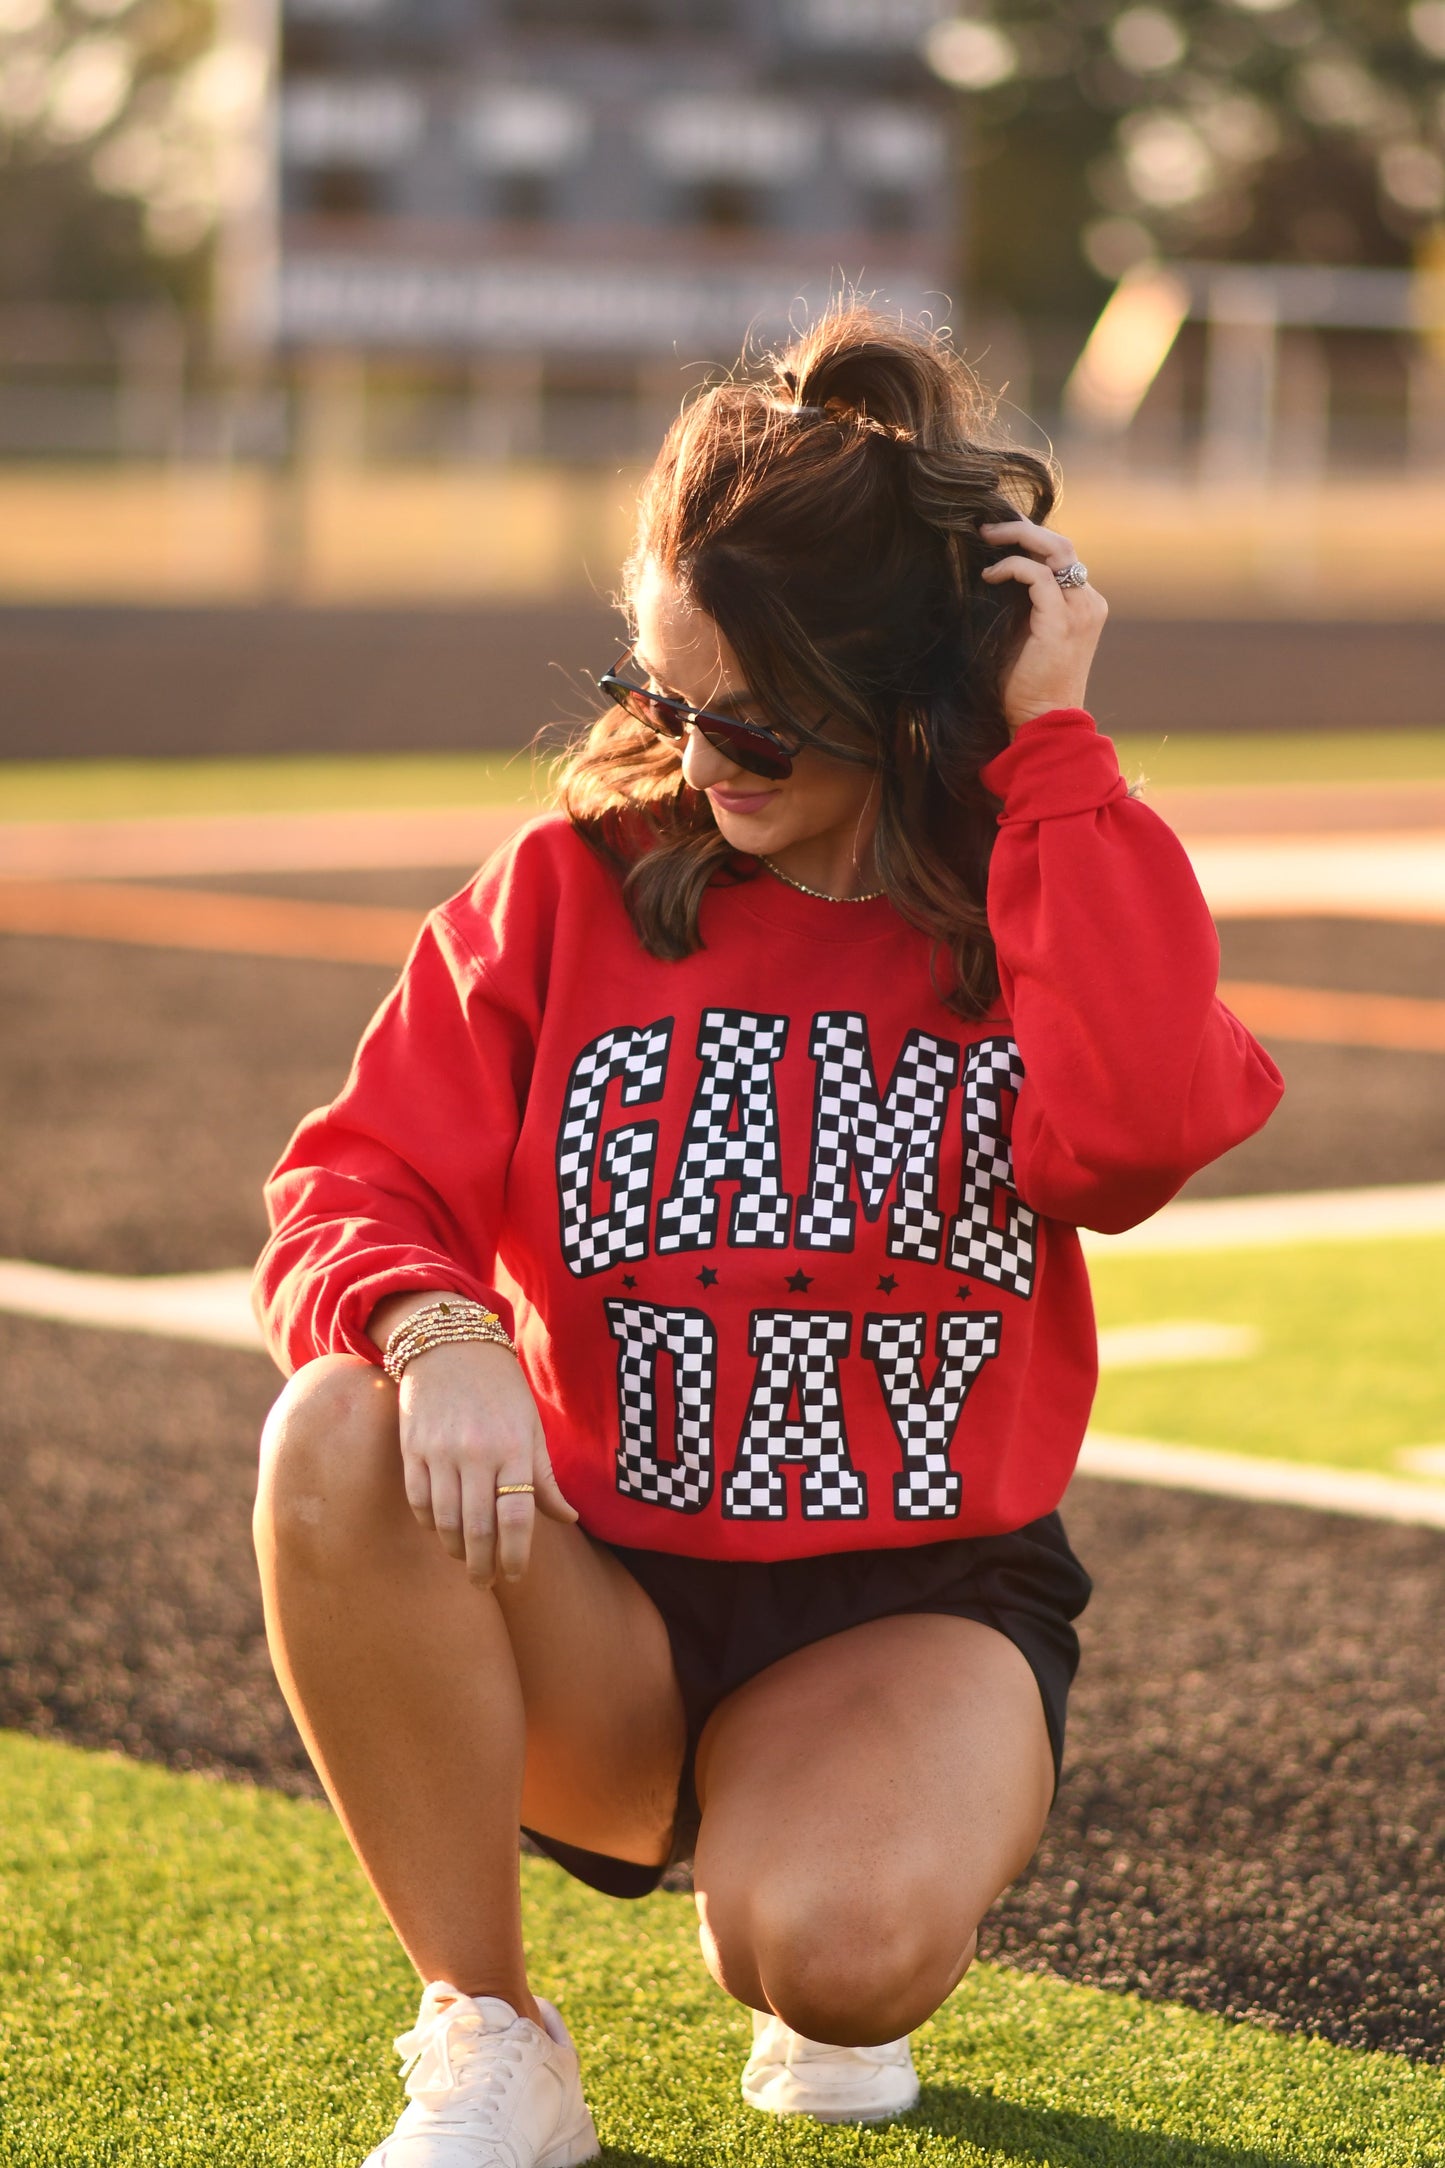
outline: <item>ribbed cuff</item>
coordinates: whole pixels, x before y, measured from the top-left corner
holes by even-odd
[[[1020,727],[1009,746],[979,770],[985,788],[1003,800],[1000,822],[1043,820],[1092,810],[1128,794],[1111,740],[1097,732],[1092,716],[1080,707],[1048,711]]]
[[[432,1290],[478,1302],[498,1314],[510,1336],[515,1336],[512,1306],[494,1289],[453,1268],[422,1265],[415,1268],[382,1269],[369,1278],[352,1283],[337,1302],[332,1339],[342,1344],[333,1351],[351,1353],[380,1364],[384,1351],[365,1330],[374,1307],[387,1297]]]

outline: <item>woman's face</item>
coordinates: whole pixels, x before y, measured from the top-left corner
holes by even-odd
[[[693,728],[687,734],[681,759],[686,782],[709,798],[720,832],[738,852],[783,862],[802,879],[804,866],[860,866],[866,863],[877,809],[877,772],[806,745],[795,757],[788,778],[765,778],[740,767]],[[658,691],[680,698],[692,708],[722,709],[742,720],[786,728],[787,717],[769,718],[749,695],[742,666],[715,620],[691,603],[662,568],[649,558],[633,597],[637,634],[633,659]],[[820,726],[822,717],[801,713],[796,720],[812,729]],[[818,883],[833,892],[828,873],[822,871]]]

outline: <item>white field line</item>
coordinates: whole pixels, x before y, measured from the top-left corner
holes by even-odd
[[[1175,1200],[1142,1225],[1117,1236],[1080,1231],[1087,1256],[1173,1254],[1330,1241],[1425,1236],[1445,1232],[1445,1183],[1204,1200]],[[16,1260],[0,1260],[0,1311],[246,1346],[262,1344],[248,1303],[248,1274],[245,1269],[172,1276],[120,1277],[73,1271]],[[1126,1328],[1127,1342],[1101,1335],[1101,1353],[1133,1343],[1133,1360],[1158,1332],[1230,1332],[1233,1328],[1170,1325]],[[1151,1358],[1178,1361],[1209,1359],[1195,1340],[1187,1354]]]
[[[1445,1528],[1445,1483],[1420,1482],[1368,1472],[1229,1453],[1092,1431],[1087,1433],[1078,1465],[1080,1475],[1347,1514],[1365,1518]]]
[[[1315,915],[1342,917],[1376,917],[1423,923],[1445,923],[1445,829],[1336,836],[1274,835],[1198,840],[1187,846],[1199,882],[1215,918]]]
[[[1252,1326],[1199,1321],[1161,1321],[1137,1325],[1103,1329],[1097,1334],[1100,1369],[1127,1369],[1208,1362],[1246,1360],[1259,1351],[1259,1333]]]
[[[264,1343],[249,1301],[249,1272],[237,1270],[170,1276],[119,1277],[8,1260],[0,1261],[0,1310],[71,1324],[198,1340],[224,1346],[260,1348]],[[1251,1328],[1195,1321],[1165,1321],[1103,1331],[1098,1340],[1102,1367],[1127,1368],[1244,1358],[1253,1352],[1258,1338]]]
[[[123,1277],[68,1270],[12,1260],[0,1260],[0,1310],[59,1322],[260,1350],[264,1343],[249,1302],[250,1271],[234,1270],[167,1276]]]
[[[1445,1478],[1445,1443],[1399,1449],[1395,1456],[1398,1465],[1409,1475],[1431,1478]]]
[[[479,865],[535,807],[462,807],[165,817],[132,820],[0,823],[0,876],[57,879],[217,875],[348,868]],[[1360,916],[1445,924],[1445,830],[1437,828],[1361,832],[1197,837],[1186,845],[1211,909],[1217,917],[1300,915]]]
[[[1445,1182],[1347,1190],[1291,1193],[1216,1199],[1176,1199],[1143,1224],[1114,1236],[1081,1229],[1083,1249],[1090,1259],[1122,1255],[1156,1255],[1241,1248],[1288,1246],[1313,1242],[1428,1236],[1445,1232]]]
[[[1445,1485],[1089,1432],[1079,1465],[1085,1475],[1342,1512],[1368,1518],[1445,1527]],[[1407,1188],[1315,1193],[1278,1197],[1174,1202],[1143,1227],[1121,1237],[1084,1237],[1092,1254],[1122,1249],[1161,1253],[1433,1233],[1445,1229],[1445,1183]],[[76,1272],[17,1261],[0,1261],[0,1310],[74,1324],[147,1333],[259,1350],[263,1343],[250,1306],[247,1270],[132,1278]],[[1110,1329],[1100,1334],[1101,1367],[1117,1368],[1152,1362],[1239,1359],[1249,1354],[1248,1329],[1198,1321],[1166,1321],[1158,1325]],[[1425,1473],[1445,1472],[1445,1448],[1420,1448],[1400,1457]]]

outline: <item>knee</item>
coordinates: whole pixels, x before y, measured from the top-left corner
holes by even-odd
[[[328,1355],[306,1365],[293,1376],[273,1406],[263,1431],[253,1525],[257,1545],[317,1568],[407,1509],[401,1469],[395,1388],[381,1370],[357,1357]]]
[[[792,2029],[813,2040],[848,2046],[875,2045],[905,2036],[933,2014],[964,1972],[977,1944],[971,1927],[949,1933],[934,1892],[921,1893],[883,1877],[866,1889],[852,1892],[827,1887],[756,1891],[748,1909],[748,1963],[764,2000]]]

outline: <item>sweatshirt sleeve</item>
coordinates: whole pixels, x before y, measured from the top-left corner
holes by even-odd
[[[339,1098],[304,1119],[264,1187],[271,1234],[255,1269],[252,1299],[268,1345],[287,1373],[322,1354],[348,1352],[379,1363],[381,1352],[364,1329],[374,1305],[388,1295],[436,1287],[481,1301],[512,1323],[509,1305],[487,1282],[532,1061],[533,1037],[527,1018],[499,997],[484,968],[444,908],[426,920],[397,985],[369,1025]]]
[[[1276,1065],[1216,996],[1220,949],[1210,914],[1181,842],[1151,809],[1128,795],[1111,743],[1081,709],[1035,717],[980,773],[985,786],[1003,801],[987,892],[1004,1002],[1011,1015],[1023,1068],[1012,1133],[1015,1181],[1023,1201],[1045,1216],[1107,1232],[1119,1232],[1151,1216],[1198,1170],[1264,1125],[1284,1087]]]

